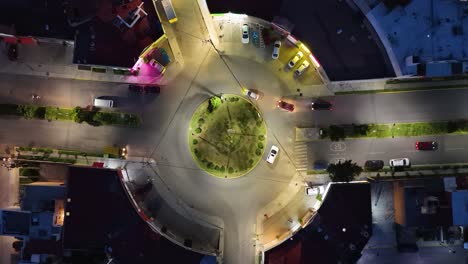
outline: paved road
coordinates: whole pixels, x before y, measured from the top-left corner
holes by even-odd
[[[310,111],[308,106],[309,98],[298,102],[298,113],[294,115],[296,122],[306,125],[319,125],[361,123],[384,123],[446,120],[462,118],[468,118],[468,104],[465,103],[468,99],[468,89],[449,89],[447,90],[439,90],[382,94],[346,95],[334,96],[331,100],[334,104],[333,111]]]
[[[388,160],[394,158],[401,158],[405,157],[410,159],[412,164],[433,164],[456,163],[466,163],[468,154],[468,141],[466,136],[462,135],[448,135],[446,136],[431,136],[404,138],[369,139],[347,140],[340,142],[322,141],[308,142],[308,151],[309,169],[313,168],[313,161],[318,160],[326,160],[330,162],[335,162],[341,159],[351,159],[359,164],[363,165],[365,161],[372,159],[383,160],[388,167]],[[414,145],[416,141],[433,141],[438,142],[438,149],[434,151],[420,151],[416,150]]]

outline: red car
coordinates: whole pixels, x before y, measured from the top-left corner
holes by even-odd
[[[288,112],[293,112],[294,110],[294,105],[281,100],[279,100],[277,104],[277,107],[283,110],[290,111]]]
[[[437,143],[433,141],[419,142],[419,141],[415,143],[415,148],[418,150],[435,150],[437,147]]]

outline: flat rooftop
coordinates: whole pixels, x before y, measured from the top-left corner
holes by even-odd
[[[378,38],[373,38],[373,29],[369,30],[363,22],[366,18],[362,13],[348,6],[347,1],[298,0],[276,0],[272,1],[260,0],[253,2],[246,0],[229,0],[223,1],[207,0],[208,6],[211,13],[225,13],[229,12],[245,14],[262,18],[271,22],[275,16],[285,17],[295,25],[291,33],[305,44],[323,66],[330,80],[334,81],[391,77],[396,76],[386,54]]]
[[[79,250],[86,249],[103,251],[105,245],[111,245],[114,257],[121,263],[147,263],[154,261],[161,263],[199,263],[204,256],[178,246],[151,230],[147,223],[142,220],[130,202],[121,184],[117,170],[72,166],[70,172],[67,183],[68,192],[67,197],[72,200],[67,203],[65,210],[71,214],[65,217],[63,239],[63,248]]]

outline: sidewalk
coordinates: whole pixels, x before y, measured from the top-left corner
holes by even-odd
[[[73,46],[69,45],[65,46],[61,44],[40,42],[36,45],[31,45],[19,44],[18,50],[19,56],[17,61],[10,61],[6,54],[6,49],[3,42],[0,42],[0,50],[2,51],[0,55],[0,73],[11,74],[28,75],[69,79],[123,83],[132,83],[149,84],[162,82],[163,76],[151,76],[141,74],[137,76],[127,76],[114,74],[113,67],[95,66],[101,69],[106,69],[105,73],[91,71],[91,67],[86,70],[80,70],[78,65],[72,63],[73,53]],[[171,68],[174,62],[167,67]]]

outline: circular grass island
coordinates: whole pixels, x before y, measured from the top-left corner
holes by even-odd
[[[194,113],[190,122],[188,142],[191,153],[198,166],[210,174],[217,177],[224,178],[235,178],[245,175],[257,165],[263,155],[266,143],[266,126],[260,114],[255,106],[249,101],[241,96],[224,94],[220,97],[214,96],[206,100],[200,104]]]

